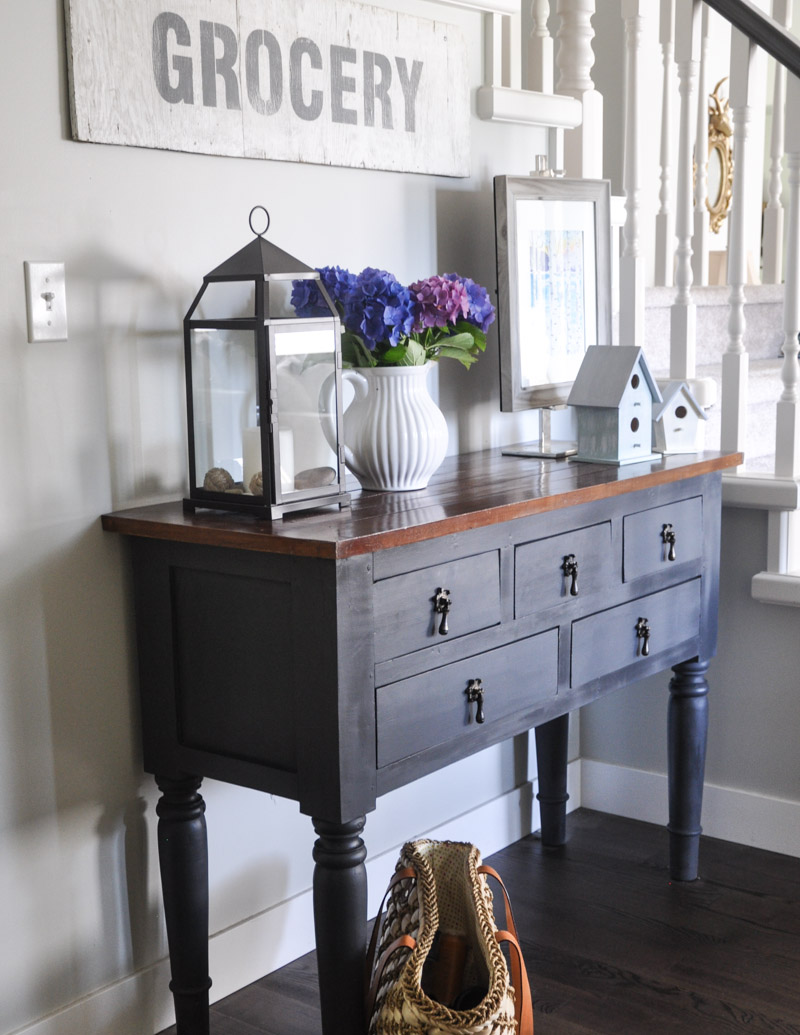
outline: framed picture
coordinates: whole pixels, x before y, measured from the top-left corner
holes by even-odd
[[[508,411],[563,405],[589,345],[612,345],[611,314],[611,261],[610,186],[609,181],[500,176],[494,179],[498,291],[498,325],[500,346],[501,410]]]

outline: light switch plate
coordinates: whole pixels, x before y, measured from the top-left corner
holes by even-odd
[[[62,263],[24,261],[29,342],[56,341],[67,339],[67,327],[65,267]]]

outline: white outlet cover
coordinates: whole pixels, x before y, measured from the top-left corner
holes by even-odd
[[[58,341],[67,339],[67,325],[65,267],[63,263],[24,261],[25,273],[26,295],[29,342]]]

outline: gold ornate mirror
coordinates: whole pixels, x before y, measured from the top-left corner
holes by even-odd
[[[726,77],[717,83],[709,98],[707,187],[708,192],[706,203],[709,211],[711,231],[718,233],[731,205],[733,177],[733,155],[732,126],[729,101],[718,92],[727,79]]]

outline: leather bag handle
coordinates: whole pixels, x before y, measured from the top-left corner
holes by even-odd
[[[511,979],[515,992],[515,1017],[517,1021],[518,1035],[534,1035],[532,1001],[528,977],[520,946],[509,897],[503,881],[499,874],[490,866],[483,864],[478,868],[478,872],[495,879],[502,891],[504,901],[507,931],[496,931],[496,938],[499,944],[505,942],[509,945],[511,966]]]
[[[508,931],[497,931],[495,937],[499,943],[507,942],[510,950],[512,984],[515,992],[515,1018],[517,1022],[517,1035],[534,1035],[532,1000],[528,978],[518,939]]]
[[[393,941],[382,954],[375,969],[375,976],[372,975],[384,906],[391,891],[404,879],[417,879],[417,873],[413,868],[408,867],[395,871],[389,882],[378,910],[373,926],[365,960],[365,970],[364,987],[368,990],[365,999],[365,1013],[368,1026],[370,1020],[382,974],[390,955],[400,947],[407,947],[413,949],[416,945],[416,940],[407,935],[403,935]]]

